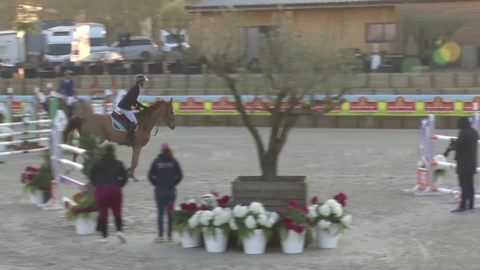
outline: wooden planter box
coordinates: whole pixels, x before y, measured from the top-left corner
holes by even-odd
[[[254,201],[262,203],[265,207],[267,209],[271,211],[277,211],[286,209],[289,200],[293,200],[297,202],[299,206],[307,205],[309,200],[307,178],[306,176],[278,176],[276,181],[268,182],[262,181],[261,176],[240,176],[232,182],[232,190],[233,204],[236,205],[238,204],[247,205]]]

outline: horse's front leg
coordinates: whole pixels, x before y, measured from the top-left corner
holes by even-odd
[[[140,181],[134,176],[134,172],[138,164],[138,161],[141,150],[141,146],[134,146],[132,149],[132,154],[131,167],[127,169],[128,177],[133,179],[136,182]]]

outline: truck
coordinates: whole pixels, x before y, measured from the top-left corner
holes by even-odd
[[[90,43],[89,32],[90,30],[88,25],[83,25],[79,26],[60,26],[51,28],[43,31],[46,37],[46,44],[45,61],[54,63],[69,62],[76,62],[87,57],[90,53]]]
[[[26,58],[25,51],[25,45],[24,32],[10,31],[0,31],[0,62],[7,64],[16,65],[14,64],[25,62]]]
[[[95,52],[108,51],[109,47],[106,42],[106,29],[105,25],[97,23],[77,23],[76,26],[82,26],[86,25],[89,26],[90,51],[91,53]]]
[[[165,52],[180,51],[179,48],[179,41],[181,41],[183,48],[189,48],[188,37],[187,33],[185,29],[170,29],[170,31],[164,30],[162,29],[160,32],[160,37],[162,45],[163,51]],[[180,40],[178,40],[173,36],[172,37],[171,33],[177,34]]]

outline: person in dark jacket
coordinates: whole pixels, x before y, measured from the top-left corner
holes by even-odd
[[[148,175],[150,181],[155,188],[155,197],[157,205],[158,215],[158,235],[157,242],[163,242],[163,217],[168,205],[175,202],[176,194],[176,186],[181,182],[183,175],[179,162],[173,157],[173,153],[168,144],[164,143],[161,147],[161,152],[152,163]],[[168,214],[168,241],[172,241],[172,218],[171,214],[167,212]]]
[[[118,104],[118,107],[122,112],[131,122],[128,129],[127,138],[127,146],[131,146],[135,143],[134,132],[136,128],[137,123],[137,119],[132,111],[131,107],[135,107],[138,111],[140,108],[147,108],[137,100],[140,93],[141,88],[143,88],[145,81],[148,81],[145,75],[140,74],[135,77],[135,84],[127,93]]]
[[[107,145],[105,148],[105,152],[104,156],[93,164],[89,174],[90,181],[94,188],[94,195],[99,212],[99,216],[97,228],[102,234],[102,238],[99,242],[108,242],[107,238],[108,216],[108,210],[112,209],[113,214],[117,231],[116,234],[122,243],[126,243],[126,240],[122,230],[122,202],[123,198],[122,189],[127,182],[128,178],[125,167],[122,162],[116,159],[115,154],[115,150],[113,145]]]
[[[473,128],[472,128],[468,118],[462,117],[458,120],[457,125],[460,130],[457,139],[450,148],[455,151],[456,169],[458,176],[461,189],[461,202],[459,208],[452,211],[453,212],[466,212],[466,203],[469,201],[468,210],[473,212],[475,192],[474,185],[474,175],[476,174],[477,162],[477,148],[479,136],[477,131]]]
[[[67,109],[67,116],[69,120],[72,116],[73,118],[74,101],[74,97],[76,96],[75,89],[74,80],[73,82],[72,76],[73,72],[67,69],[64,73],[65,79],[61,81],[60,88],[60,92],[64,95],[64,99],[65,105]]]

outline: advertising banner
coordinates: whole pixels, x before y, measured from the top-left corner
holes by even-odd
[[[480,107],[480,95],[350,95],[344,96],[347,102],[333,109],[329,114],[342,116],[363,115],[390,116],[425,116],[429,114],[460,116],[464,116],[471,115],[476,107]],[[169,100],[173,98],[175,113],[179,115],[237,115],[236,104],[233,96],[207,95],[197,96],[140,96],[138,100],[147,106],[157,100]],[[268,114],[267,110],[273,101],[264,96],[244,95],[242,99],[245,109],[250,114],[264,115]],[[15,113],[21,112],[26,102],[31,101],[33,96],[14,96],[12,105]],[[319,111],[324,110],[324,105],[317,105],[312,107],[312,110]],[[100,104],[105,100],[96,97],[93,103]],[[301,107],[309,102],[309,100],[304,100],[295,106]],[[281,106],[282,110],[288,108],[288,104],[284,101]],[[79,96],[78,98],[90,100],[90,96]],[[6,100],[7,96],[0,96],[0,101]],[[316,99],[321,99],[321,96],[317,96]],[[479,105],[474,106],[475,103]]]

